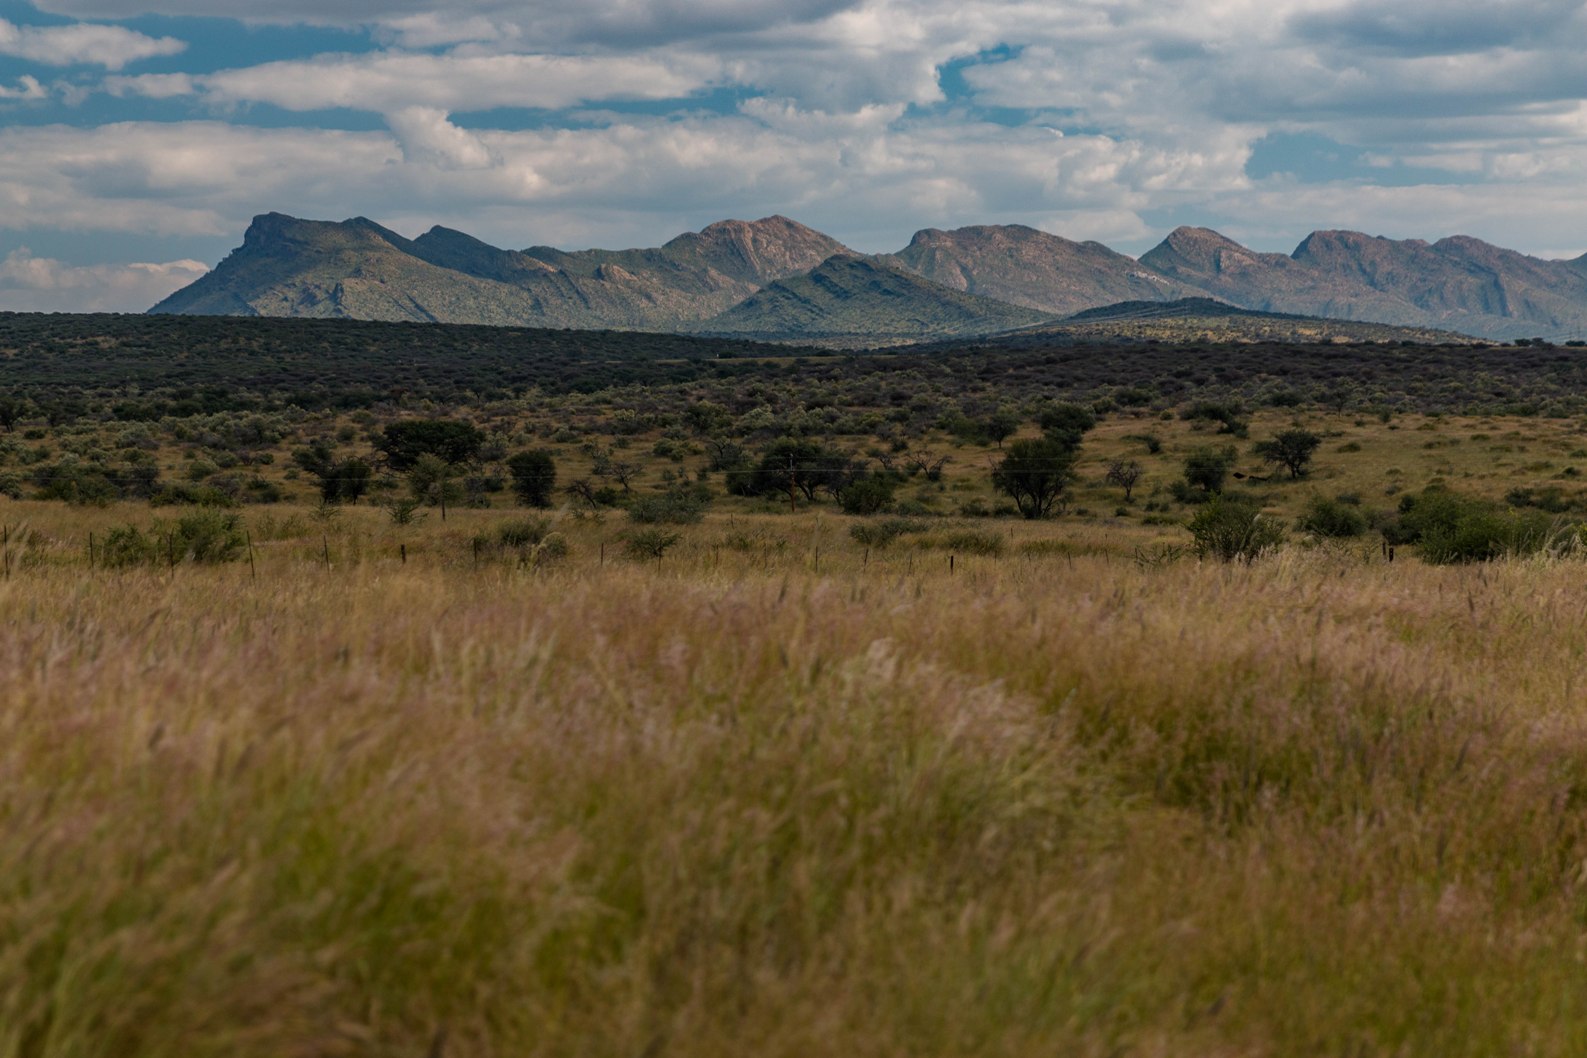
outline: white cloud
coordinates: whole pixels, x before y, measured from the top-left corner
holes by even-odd
[[[185,42],[169,37],[155,38],[118,26],[86,24],[41,27],[21,26],[0,18],[0,53],[50,65],[63,66],[79,64],[96,65],[116,71],[133,62],[154,57],[176,55],[186,48]]]
[[[1587,244],[1587,213],[1574,189],[1587,165],[1587,20],[1581,0],[772,0],[388,0],[280,0],[264,15],[236,0],[45,0],[40,6],[88,19],[152,12],[367,27],[381,50],[103,81],[125,99],[184,99],[226,116],[260,103],[300,113],[342,106],[385,116],[389,134],[246,129],[216,121],[63,132],[0,129],[0,225],[170,232],[239,232],[251,213],[269,209],[332,218],[362,213],[419,227],[441,221],[499,243],[649,243],[720,216],[788,212],[864,249],[895,249],[916,226],[1015,221],[1140,248],[1168,214],[1291,244],[1313,227],[1346,226],[1429,236],[1465,230],[1522,248]],[[1254,145],[1274,132],[1315,134],[1369,153],[1350,180],[1322,184],[1297,161],[1295,180],[1254,182],[1244,172]],[[456,116],[516,107],[581,108],[558,127],[490,130]],[[593,109],[635,99],[670,105],[669,116],[648,118]],[[1450,183],[1414,189],[1391,187],[1408,166],[1439,171]],[[719,87],[737,92],[738,112],[720,113]]]
[[[458,127],[450,122],[446,112],[437,108],[407,107],[388,115],[388,123],[402,144],[405,156],[410,160],[426,160],[446,169],[483,169],[499,162],[499,156],[483,143],[480,137]]]
[[[13,88],[0,85],[0,100],[9,101],[29,101],[46,99],[48,92],[35,77],[24,75],[18,79],[17,87]]]
[[[0,261],[0,307],[10,311],[79,312],[140,312],[203,275],[208,269],[201,261],[187,260],[157,263],[105,264],[74,266],[55,259],[36,257],[24,246],[13,251]]]
[[[706,59],[692,58],[487,54],[458,51],[444,56],[390,51],[363,55],[328,55],[305,61],[283,61],[192,76],[182,85],[165,75],[125,78],[115,83],[118,91],[163,96],[183,86],[216,103],[262,102],[297,111],[344,107],[385,113],[410,107],[429,107],[451,112],[509,107],[563,108],[595,100],[669,99],[685,96],[707,85],[716,67]]]

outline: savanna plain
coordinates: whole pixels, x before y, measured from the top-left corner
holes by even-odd
[[[568,389],[389,389],[315,403],[290,383],[221,397],[190,377],[209,346],[188,348],[177,379],[115,377],[127,351],[111,339],[7,356],[15,414],[0,442],[0,1057],[343,1055],[1575,1055],[1587,1050],[1587,581],[1576,467],[1587,463],[1574,350],[1449,352],[1460,379],[1484,371],[1481,394],[1413,369],[1350,389],[1332,347],[1234,372],[1250,349],[1173,349],[1183,387],[1113,351],[1096,377],[1070,371],[1070,354],[965,354],[973,368],[937,373],[939,361],[791,356],[678,367]],[[1028,518],[995,471],[1019,451],[1042,452],[1062,478],[1052,508]],[[429,462],[391,441],[410,421],[470,425],[482,443],[451,461],[434,426]],[[557,469],[549,494],[522,489],[513,456],[543,452]],[[1302,432],[1316,442],[1292,472],[1259,445]]]

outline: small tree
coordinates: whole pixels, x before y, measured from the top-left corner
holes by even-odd
[[[9,433],[28,412],[30,406],[26,398],[10,395],[0,396],[0,428]]]
[[[448,505],[455,505],[463,498],[463,491],[455,478],[455,467],[434,454],[424,454],[417,459],[408,474],[408,483],[413,498],[421,503],[441,507],[443,516]]]
[[[796,494],[801,494],[809,501],[814,501],[819,491],[837,492],[853,477],[853,470],[849,456],[811,440],[786,438],[774,443],[765,450],[753,474],[747,477],[734,477],[729,480],[729,489],[757,495],[786,495],[792,500]]]
[[[1012,441],[1003,460],[993,471],[992,480],[994,486],[1012,498],[1025,518],[1034,519],[1046,516],[1063,494],[1074,475],[1073,467],[1078,453],[1074,446],[1050,439]]]
[[[374,444],[384,454],[390,467],[399,472],[410,470],[422,456],[431,455],[453,465],[468,462],[476,458],[485,441],[484,433],[470,423],[456,420],[432,419],[402,420],[389,424]]]
[[[1220,449],[1204,446],[1192,451],[1187,458],[1183,472],[1185,483],[1206,493],[1221,493],[1226,478],[1236,459],[1236,450],[1231,446]]]
[[[1005,407],[999,409],[986,418],[982,424],[982,429],[986,437],[994,442],[1001,449],[1005,440],[1014,434],[1019,428],[1021,420],[1017,412],[1010,408]]]
[[[1266,462],[1280,464],[1289,470],[1292,479],[1297,479],[1305,473],[1314,453],[1321,443],[1321,438],[1309,431],[1302,429],[1290,429],[1280,433],[1271,440],[1259,442],[1254,446],[1254,452]]]
[[[1131,501],[1133,489],[1142,476],[1143,469],[1139,463],[1133,460],[1119,460],[1115,459],[1108,466],[1105,478],[1107,483],[1124,489],[1124,499],[1126,503]]]
[[[543,450],[531,450],[518,453],[506,461],[513,480],[512,488],[521,503],[528,506],[544,508],[551,506],[556,479],[556,467],[552,456]]]
[[[337,462],[333,465],[331,479],[321,481],[322,497],[333,502],[347,501],[354,504],[367,492],[372,474],[372,468],[365,460],[355,457]]]

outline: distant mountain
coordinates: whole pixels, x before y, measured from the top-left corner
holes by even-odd
[[[892,256],[907,268],[943,286],[1062,316],[1089,307],[1129,300],[1171,300],[1201,293],[1201,289],[1172,280],[1097,242],[1074,242],[1023,225],[965,227],[950,231],[927,229],[916,233],[908,247]]]
[[[1244,307],[1335,318],[1444,329],[1502,339],[1542,334],[1557,336],[1587,327],[1587,273],[1574,262],[1540,260],[1460,235],[1431,244],[1418,240],[1393,240],[1346,231],[1318,231],[1307,237],[1292,255],[1253,252],[1209,229],[1179,228],[1139,261],[1164,275]]]
[[[541,246],[521,253],[497,248],[461,232],[438,227],[411,241],[362,218],[336,223],[300,220],[275,213],[255,218],[240,246],[209,274],[153,307],[152,312],[282,316],[308,316],[564,327],[676,330],[683,324],[712,316],[754,293],[769,280],[809,269],[845,247],[831,239],[779,216],[756,222],[727,221],[679,238],[656,250],[565,252]]]
[[[838,253],[807,274],[780,279],[724,313],[699,324],[696,329],[704,334],[773,340],[792,335],[835,344],[887,344],[913,340],[984,335],[1037,323],[1049,315],[938,285],[886,259]]]
[[[274,213],[254,218],[240,246],[207,275],[153,307],[152,312],[313,317],[741,334],[776,340],[820,340],[835,344],[929,340],[950,335],[980,335],[1120,302],[1168,302],[1207,296],[1250,310],[1473,334],[1499,340],[1535,336],[1570,338],[1587,332],[1587,258],[1547,262],[1460,235],[1433,242],[1385,239],[1347,231],[1314,231],[1290,255],[1252,251],[1210,229],[1182,227],[1137,261],[1094,242],[1076,242],[1020,225],[921,230],[899,253],[862,259],[835,239],[781,216],[721,221],[653,248],[620,250],[500,249],[462,232],[437,227],[411,240],[362,217],[338,223],[302,220]]]

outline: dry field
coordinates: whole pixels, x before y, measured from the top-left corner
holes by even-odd
[[[1581,1055],[1587,1045],[1587,562],[1555,559],[1440,568],[1382,560],[1372,546],[1285,550],[1246,566],[1132,560],[1134,549],[1185,537],[1174,527],[986,523],[1009,538],[1000,555],[901,545],[865,552],[838,515],[712,515],[658,562],[624,555],[621,521],[560,519],[571,553],[539,565],[469,543],[509,514],[468,510],[403,528],[364,508],[321,523],[306,508],[251,512],[254,563],[91,569],[83,538],[149,512],[0,501],[10,555],[0,597],[0,1058],[383,1056],[1367,1056]]]

